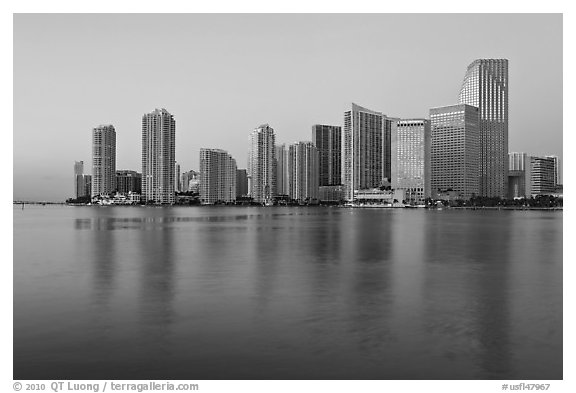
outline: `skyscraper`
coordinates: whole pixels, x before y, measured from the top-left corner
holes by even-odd
[[[319,156],[318,151],[312,142],[297,142],[289,146],[288,160],[289,174],[289,194],[291,198],[300,202],[310,202],[318,199],[319,185]]]
[[[329,125],[312,125],[312,141],[318,150],[319,156],[319,186],[337,185],[341,184],[341,173],[342,157],[341,153],[342,149],[341,145],[341,127]]]
[[[401,119],[388,117],[384,115],[382,117],[382,165],[383,175],[382,173],[383,182],[391,182],[391,135],[396,123],[396,122]]]
[[[86,197],[90,197],[91,195],[91,186],[92,176],[90,175],[85,174],[81,174],[76,176],[76,183],[75,187],[77,191],[76,192],[76,198]]]
[[[248,161],[248,181],[249,195],[255,202],[262,203],[271,203],[275,187],[275,136],[273,128],[266,124],[264,124],[255,129],[250,136],[250,147]]]
[[[93,129],[92,136],[92,149],[93,153],[92,166],[92,196],[108,195],[114,192],[116,188],[116,133],[113,125],[101,125]]]
[[[373,111],[352,103],[351,110],[344,113],[344,122],[342,148],[342,171],[341,176],[344,187],[346,201],[354,201],[354,190],[368,189],[381,186],[383,175],[383,150],[382,113]]]
[[[180,180],[181,170],[180,165],[177,161],[175,164],[175,183],[176,181],[175,187],[175,191],[179,192],[183,191],[181,189],[181,184]]]
[[[173,204],[175,200],[175,121],[173,117],[166,109],[162,108],[143,115],[142,120],[142,200],[147,203],[164,204]]]
[[[475,106],[479,109],[480,143],[480,195],[491,197],[506,197],[507,192],[508,170],[508,87],[509,83],[508,74],[508,59],[479,59],[472,62],[468,67],[459,95],[459,103]]]
[[[284,144],[275,147],[276,173],[276,195],[288,195],[288,152]]]
[[[431,156],[430,153],[431,144],[430,131],[430,121],[425,119],[404,119],[398,121],[392,132],[392,188],[396,190],[403,190],[405,195],[405,200],[410,203],[421,203],[427,198],[431,196],[430,187],[430,174],[431,170],[430,161]]]
[[[218,149],[200,148],[200,198],[202,204],[213,204],[216,202],[231,202],[235,200],[236,196],[236,172],[237,168],[235,159],[224,150]]]
[[[84,165],[83,161],[75,161],[74,168],[74,192],[75,198],[77,198],[82,195],[83,195],[84,189],[85,188],[79,187],[79,185],[78,176],[82,176],[84,171]]]
[[[478,108],[464,104],[434,108],[430,109],[431,135],[431,193],[434,198],[441,192],[451,190],[457,193],[459,198],[466,199],[479,195],[479,168],[480,146]]]
[[[247,170],[245,169],[237,169],[236,174],[236,197],[242,197],[247,195],[248,193],[248,185]]]

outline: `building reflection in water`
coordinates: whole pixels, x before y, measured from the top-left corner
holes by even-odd
[[[478,216],[471,222],[469,215],[457,215],[461,212],[431,212],[426,221],[425,261],[423,291],[423,329],[422,336],[437,344],[433,346],[437,360],[436,365],[430,365],[430,379],[464,379],[473,378],[488,379],[509,378],[513,375],[509,342],[510,250],[510,221],[504,212],[496,212],[497,217],[488,212],[475,212]]]
[[[395,341],[397,333],[392,329],[391,322],[395,302],[393,294],[394,286],[391,277],[395,261],[392,257],[394,250],[392,235],[395,224],[395,212],[390,209],[366,209],[350,210],[343,211],[346,216],[339,220],[342,229],[341,242],[342,263],[347,279],[344,285],[342,298],[346,308],[342,317],[347,323],[346,334],[356,346],[349,349],[353,355],[359,357],[364,366],[355,370],[350,374],[356,377],[380,375],[385,379],[389,371],[386,367],[390,354],[387,349],[391,343]],[[365,367],[369,363],[373,368]]]

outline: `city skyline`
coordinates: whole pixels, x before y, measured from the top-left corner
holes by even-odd
[[[310,139],[310,127],[315,124],[343,125],[343,113],[354,101],[375,111],[402,118],[425,118],[430,108],[454,104],[467,65],[477,58],[508,58],[512,80],[510,94],[509,151],[523,151],[535,156],[556,155],[562,161],[562,15],[374,15],[174,15],[154,16],[160,25],[173,26],[153,36],[143,28],[152,16],[140,15],[51,15],[16,15],[14,19],[14,198],[59,201],[73,195],[68,174],[70,161],[90,161],[90,145],[86,138],[94,124],[113,123],[117,133],[117,167],[139,170],[138,148],[133,147],[140,134],[139,118],[148,108],[165,107],[178,119],[176,158],[183,170],[198,169],[200,147],[213,146],[229,151],[242,168],[246,159],[245,135],[259,124],[268,123],[276,131],[278,144]],[[67,141],[65,149],[57,147],[55,157],[47,161],[40,147],[54,142],[38,132],[39,124],[50,124],[60,106],[73,106],[76,110],[70,120],[52,132]],[[139,50],[150,42],[166,42],[166,51],[174,59],[165,66],[152,65],[140,60]],[[341,65],[330,61],[330,69],[315,64],[333,58],[350,39],[355,43],[353,51],[362,61],[344,60]],[[491,31],[473,32],[471,28],[458,38],[438,21],[475,26],[490,23]],[[415,30],[393,40],[388,33],[407,21],[414,22]],[[161,74],[167,83],[146,90],[141,77]],[[33,175],[42,161],[48,172],[40,176],[34,187],[19,180]],[[426,70],[404,55],[419,50],[427,54]],[[101,86],[117,93],[114,97],[91,94]],[[275,25],[266,37],[253,25]],[[269,59],[267,66],[254,65],[252,60],[261,56]],[[224,109],[229,115],[215,123],[211,120]],[[44,39],[50,39],[52,51],[43,50]],[[290,27],[297,20],[303,31],[295,32]],[[99,22],[106,22],[110,31],[98,30]],[[192,34],[202,27],[202,39]],[[515,35],[507,33],[509,25],[514,25]],[[368,50],[376,44],[384,49],[379,51]],[[462,48],[455,43],[464,41],[471,43]],[[281,50],[271,43],[281,39]],[[50,93],[55,95],[49,100],[41,99]],[[431,36],[422,42],[424,31]],[[195,56],[184,55],[193,48]],[[32,34],[41,27],[44,34]],[[532,97],[546,97],[545,102]],[[321,96],[309,92],[323,91]],[[538,131],[546,127],[545,136]]]

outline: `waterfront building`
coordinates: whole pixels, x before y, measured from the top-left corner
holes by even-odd
[[[275,146],[275,158],[276,188],[275,195],[288,195],[288,151],[285,146],[285,144]]]
[[[317,149],[319,154],[319,186],[329,186],[340,185],[342,181],[341,177],[342,155],[342,145],[341,140],[342,128],[339,126],[317,124],[312,126],[312,141]]]
[[[172,114],[163,108],[143,115],[142,120],[142,198],[146,203],[163,204],[174,204],[175,200],[175,121]]]
[[[83,175],[84,169],[84,165],[83,161],[75,161],[74,168],[74,192],[75,198],[78,198],[83,193],[83,189],[78,188],[78,176],[79,176]]]
[[[273,128],[266,123],[254,129],[250,136],[250,145],[248,159],[248,167],[247,171],[248,177],[248,186],[249,196],[252,197],[254,202],[261,203],[271,204],[275,189],[275,182],[276,178],[275,167],[275,136]]]
[[[142,174],[132,170],[116,170],[116,191],[122,194],[135,193],[140,194],[142,187]]]
[[[431,193],[433,198],[440,198],[440,195],[445,195],[447,191],[453,191],[459,199],[468,199],[479,194],[479,172],[480,142],[478,108],[464,104],[434,108],[430,109],[431,145],[431,168],[430,175]]]
[[[508,170],[508,198],[510,199],[523,198],[527,196],[526,189],[527,181],[526,170]],[[528,177],[528,186],[530,181]]]
[[[542,195],[553,194],[556,192],[555,177],[555,163],[553,158],[545,157],[530,157],[530,186],[529,195]]]
[[[511,199],[518,198],[530,197],[529,193],[530,187],[530,158],[525,152],[510,152],[508,155],[508,188],[507,197]]]
[[[302,202],[310,202],[318,200],[319,182],[319,156],[318,151],[312,142],[297,142],[289,146],[288,161],[289,183],[288,189],[290,198]]]
[[[354,203],[357,205],[382,205],[382,204],[391,206],[396,203],[401,203],[405,198],[405,190],[400,189],[394,190],[382,190],[379,188],[370,189],[360,190],[355,191],[355,198]]]
[[[392,180],[391,185],[393,189],[403,190],[405,194],[405,199],[407,203],[423,203],[425,199],[431,196],[430,177],[431,167],[430,162],[431,158],[430,151],[431,146],[430,129],[430,121],[425,119],[404,119],[397,121],[391,135],[392,151]]]
[[[548,158],[553,160],[554,164],[554,179],[555,187],[556,187],[562,184],[561,162],[559,157],[555,155],[548,155],[544,158]]]
[[[92,176],[87,174],[80,174],[76,176],[76,182],[75,186],[76,192],[76,198],[87,197],[91,196],[91,188]]]
[[[200,148],[200,199],[202,204],[213,204],[217,202],[233,202],[236,198],[236,172],[237,168],[235,159],[225,151],[220,149]]]
[[[508,59],[477,59],[468,66],[459,95],[459,103],[477,107],[479,111],[480,149],[480,195],[490,197],[506,197],[508,176],[508,167],[507,163],[508,157]]]
[[[236,197],[243,197],[247,195],[248,193],[248,183],[247,170],[245,169],[237,169],[236,174]]]
[[[123,193],[117,192],[113,197],[111,200],[111,204],[118,205],[133,205],[140,204],[141,199],[141,195],[138,193],[133,192]]]
[[[182,191],[181,184],[181,170],[180,165],[177,161],[175,164],[175,180],[176,182],[175,187],[175,191],[180,192]]]
[[[344,187],[341,185],[333,185],[331,186],[319,186],[319,200],[323,202],[327,202],[338,203],[344,201]]]
[[[383,178],[383,150],[382,113],[367,109],[352,103],[351,110],[344,112],[344,123],[342,141],[342,155],[341,180],[345,190],[345,200],[350,201],[354,200],[354,190],[369,189],[380,186]]]
[[[104,195],[108,195],[114,192],[116,188],[116,134],[114,126],[110,125],[101,125],[92,129],[92,196]]]

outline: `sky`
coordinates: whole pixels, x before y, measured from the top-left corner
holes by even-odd
[[[237,160],[238,168],[246,168],[249,133],[265,122],[275,129],[277,144],[311,139],[312,124],[342,125],[343,115],[352,102],[390,116],[404,118],[429,118],[429,108],[458,103],[459,90],[468,64],[478,58],[505,58],[509,60],[509,150],[531,154],[562,156],[563,130],[562,93],[562,14],[14,14],[13,43],[13,199],[61,201],[73,196],[73,162],[83,160],[86,173],[91,173],[91,129],[101,124],[113,124],[117,134],[117,169],[141,170],[141,115],[165,107],[176,120],[176,158],[183,170],[198,169],[200,147],[225,149]]]

